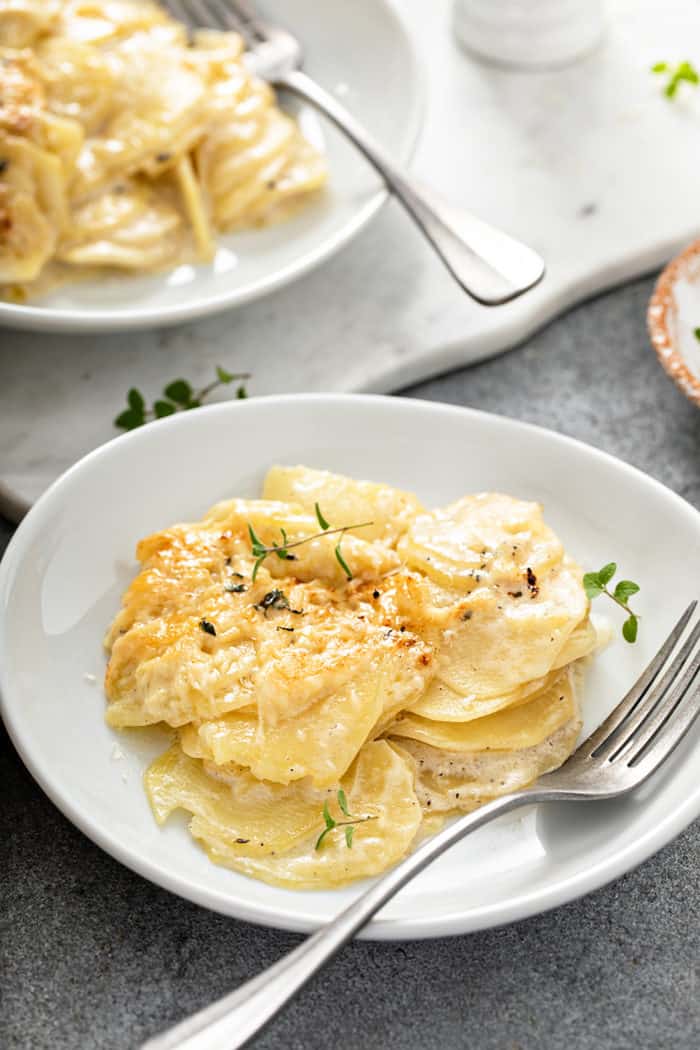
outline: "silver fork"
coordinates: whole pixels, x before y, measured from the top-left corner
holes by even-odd
[[[336,918],[279,961],[225,997],[169,1030],[143,1044],[142,1050],[237,1050],[255,1036],[328,960],[332,958],[410,879],[462,838],[499,815],[525,805],[549,801],[606,799],[625,795],[640,786],[666,761],[700,713],[700,618],[686,631],[696,608],[695,600],[689,605],[658,652],[626,696],[601,725],[559,769],[545,775],[528,788],[506,795],[451,823],[384,876]]]
[[[203,26],[235,30],[243,36],[249,50],[250,66],[257,75],[302,97],[320,110],[349,137],[382,176],[386,184],[416,222],[461,287],[483,305],[498,305],[509,301],[535,286],[544,275],[544,262],[538,254],[524,244],[466,212],[442,200],[430,189],[420,185],[397,167],[366,131],[332,95],[301,70],[302,50],[299,41],[287,31],[261,20],[243,0],[160,0],[177,19],[192,27]]]

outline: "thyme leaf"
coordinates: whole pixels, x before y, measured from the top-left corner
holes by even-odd
[[[607,587],[617,572],[617,563],[608,563],[597,572],[586,573],[583,578],[583,586],[589,600],[593,600],[603,593],[625,611],[627,618],[623,623],[622,632],[624,639],[631,644],[635,642],[638,634],[639,618],[629,607],[629,599],[640,591],[639,584],[629,580],[619,580],[612,592]]]
[[[287,597],[283,591],[279,589],[274,589],[264,595],[260,602],[255,604],[254,608],[260,610],[266,615],[269,609],[286,610],[294,614],[299,615],[303,615],[303,610],[293,609],[291,606]]]
[[[341,552],[341,544],[342,536],[334,550],[336,559],[340,565],[344,572],[348,581],[352,580],[353,575]]]
[[[658,62],[651,66],[650,72],[655,75],[668,74],[668,78],[664,88],[664,95],[671,100],[676,96],[680,85],[684,82],[697,86],[700,82],[700,76],[691,62],[686,60],[680,62],[674,67],[663,61]]]
[[[317,519],[322,530],[327,531],[330,527],[330,525],[321,512],[319,503],[315,501],[315,511]]]
[[[344,815],[350,817],[351,815],[349,811],[346,796],[343,789],[339,789],[337,793],[337,797],[339,806]]]

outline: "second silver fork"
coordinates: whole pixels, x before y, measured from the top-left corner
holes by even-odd
[[[540,281],[546,271],[542,258],[528,246],[461,209],[444,201],[432,190],[419,184],[397,166],[359,123],[334,97],[301,69],[303,56],[300,42],[287,30],[270,24],[257,16],[243,0],[162,0],[163,5],[177,18],[190,26],[227,29],[241,33],[246,43],[252,70],[260,77],[301,97],[314,105],[345,133],[381,175],[389,188],[416,222],[460,286],[483,305],[503,304],[526,292]]]
[[[596,731],[585,740],[562,767],[542,777],[530,787],[501,797],[458,819],[427,840],[336,917],[281,960],[227,996],[143,1045],[142,1050],[240,1050],[264,1027],[325,963],[329,961],[407,882],[458,841],[496,817],[524,805],[552,801],[584,801],[619,797],[639,787],[667,760],[700,713],[700,619],[696,621],[683,642],[679,645],[698,603],[692,602],[632,689]]]

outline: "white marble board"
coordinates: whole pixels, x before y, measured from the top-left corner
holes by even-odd
[[[603,288],[656,267],[698,233],[697,173],[700,169],[700,92],[688,87],[669,103],[648,68],[657,60],[700,62],[700,7],[692,0],[610,0],[607,36],[594,54],[564,70],[537,73],[509,71],[480,63],[459,50],[450,31],[450,0],[402,0],[400,5],[427,70],[429,95],[425,128],[413,167],[416,173],[477,214],[530,242],[547,259],[548,273],[540,287],[514,303],[494,309],[479,306],[461,293],[393,201],[349,247],[311,274],[267,298],[234,311],[178,328],[121,335],[60,336],[0,331],[0,500],[15,516],[63,470],[90,449],[116,435],[111,423],[132,383],[154,398],[165,381],[182,374],[197,384],[208,382],[216,363],[253,373],[250,393],[313,390],[393,390],[430,375],[508,349],[572,303]]]

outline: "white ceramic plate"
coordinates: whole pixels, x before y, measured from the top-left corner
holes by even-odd
[[[111,331],[174,324],[240,305],[282,286],[322,262],[362,229],[386,199],[386,190],[357,150],[311,107],[286,98],[282,104],[297,114],[306,135],[327,154],[329,173],[328,191],[289,220],[266,228],[221,236],[217,254],[211,265],[185,266],[155,276],[119,276],[65,285],[35,303],[21,306],[0,301],[0,325],[48,331]],[[396,160],[407,163],[413,150],[421,124],[423,108],[423,81],[412,46],[390,0],[323,0],[265,0],[261,7],[270,19],[292,29],[304,45],[306,71],[336,95]]]
[[[0,566],[0,686],[6,725],[28,768],[61,810],[100,846],[145,877],[200,904],[254,922],[306,931],[328,919],[356,896],[358,887],[326,892],[296,892],[274,888],[211,864],[187,833],[184,818],[159,829],[152,818],[141,782],[142,771],[168,739],[159,731],[118,733],[104,724],[102,637],[136,568],[133,553],[137,539],[176,521],[198,518],[214,502],[232,495],[256,495],[267,467],[274,462],[303,463],[414,489],[427,505],[441,504],[474,490],[493,489],[544,502],[547,518],[582,565],[592,569],[616,558],[624,575],[642,584],[635,603],[643,617],[638,644],[630,647],[619,638],[598,658],[588,678],[585,701],[585,732],[597,724],[633,681],[697,589],[700,572],[700,514],[657,482],[596,450],[541,429],[478,412],[417,401],[353,395],[303,395],[224,404],[176,416],[123,436],[90,454],[58,480],[27,515]],[[374,938],[407,938],[461,933],[514,920],[568,901],[623,873],[669,841],[700,812],[700,785],[694,751],[700,739],[700,726],[659,776],[633,797],[623,801],[536,807],[503,819],[456,846],[392,900],[365,933]]]

